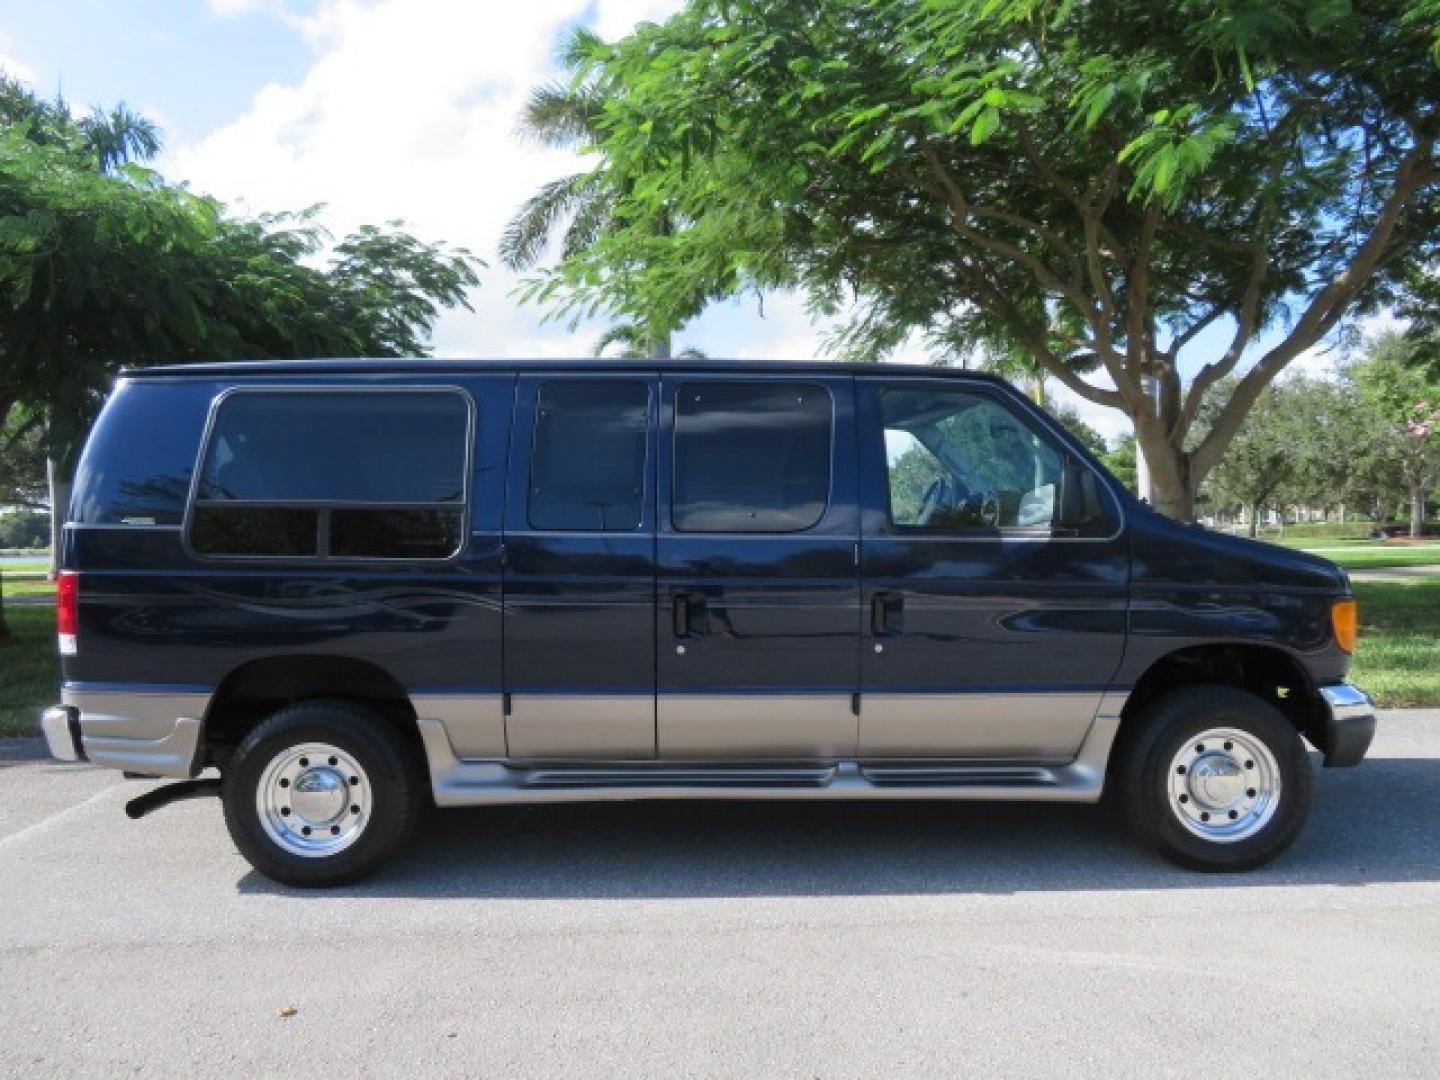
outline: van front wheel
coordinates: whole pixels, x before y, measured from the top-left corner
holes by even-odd
[[[1174,862],[1201,871],[1238,871],[1256,868],[1274,859],[1294,841],[1308,816],[1313,780],[1308,756],[1297,729],[1276,708],[1255,695],[1230,687],[1204,684],[1175,691],[1149,705],[1119,749],[1116,778],[1122,809],[1133,831]]]
[[[405,841],[420,813],[424,783],[412,748],[385,718],[347,702],[307,702],[279,710],[249,733],[228,761],[222,788],[225,822],[235,844],[255,869],[278,882],[299,887],[324,887],[352,882],[368,873]]]

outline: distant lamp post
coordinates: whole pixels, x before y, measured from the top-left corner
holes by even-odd
[[[1155,501],[1152,488],[1150,470],[1141,444],[1137,437],[1136,450],[1136,470],[1137,492],[1140,498],[1154,506]],[[1141,375],[1140,387],[1151,416],[1158,414],[1160,387],[1160,379],[1152,374]]]

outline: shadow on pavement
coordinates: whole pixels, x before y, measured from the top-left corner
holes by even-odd
[[[1244,888],[1265,885],[1341,885],[1440,880],[1440,759],[1372,759],[1356,770],[1317,771],[1314,812],[1297,844],[1270,868],[1242,875],[1202,875],[1172,867],[1138,845],[1103,807],[937,802],[640,802],[489,808],[437,812],[424,822],[410,850],[371,879],[338,893],[363,897],[620,898],[750,897],[991,893],[1088,889]],[[240,892],[304,897],[312,894],[276,885],[252,871],[238,882]]]

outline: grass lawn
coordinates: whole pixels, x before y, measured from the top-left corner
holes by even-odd
[[[1440,541],[1430,540],[1412,545],[1405,543],[1388,543],[1365,539],[1268,539],[1267,542],[1318,553],[1347,569],[1363,569],[1440,564]]]
[[[1411,548],[1387,545],[1363,549],[1328,549],[1319,553],[1348,570],[1440,564],[1440,545],[1429,545]]]
[[[29,573],[49,571],[49,559],[40,558],[13,562],[6,562],[0,565],[0,574],[7,575],[22,572]]]
[[[1363,537],[1345,538],[1315,538],[1301,537],[1295,538],[1287,536],[1283,538],[1274,534],[1257,537],[1267,542],[1287,547],[1318,551],[1339,548],[1379,548],[1380,542]]]
[[[1374,696],[1381,707],[1440,707],[1440,576],[1403,582],[1356,583],[1353,588],[1359,603],[1361,634],[1351,678]],[[38,710],[57,701],[59,673],[54,634],[54,609],[51,605],[6,607],[5,614],[17,640],[0,651],[0,737],[36,734]]]
[[[1381,707],[1440,706],[1440,577],[1403,582],[1357,583],[1353,586],[1359,604],[1360,638],[1351,678],[1374,696]]]
[[[60,675],[55,641],[54,608],[48,605],[5,608],[5,617],[16,638],[11,644],[0,648],[0,736],[39,735],[38,714],[41,709],[57,701]]]
[[[3,594],[5,598],[25,596],[44,596],[53,597],[55,593],[55,583],[47,579],[27,579],[15,580],[7,578],[3,583]]]

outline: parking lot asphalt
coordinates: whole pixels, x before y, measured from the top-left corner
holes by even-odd
[[[1386,714],[1370,761],[1357,770],[1320,771],[1310,828],[1280,863],[1246,876],[1213,877],[1176,870],[1135,846],[1101,808],[968,804],[640,803],[437,812],[403,858],[366,884],[327,893],[293,892],[255,875],[232,849],[213,798],[178,804],[131,823],[121,808],[149,786],[94,769],[37,760],[35,743],[0,743],[0,1076],[854,1076],[1440,1076],[1440,710]]]

